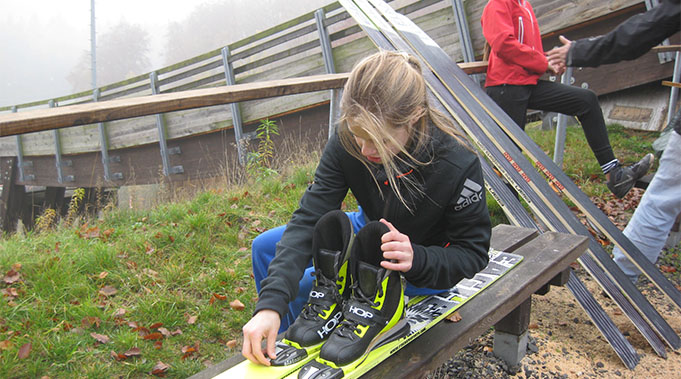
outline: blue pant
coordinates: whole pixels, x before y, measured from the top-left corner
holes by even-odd
[[[655,263],[667,239],[668,235],[676,217],[681,213],[681,135],[673,131],[670,135],[669,141],[662,155],[658,169],[643,196],[631,219],[623,232],[640,250],[650,262]],[[627,258],[619,248],[615,246],[613,250],[614,260],[626,275],[635,283],[641,273],[637,266]]]
[[[267,269],[271,261],[274,257],[276,249],[276,244],[280,241],[286,226],[284,225],[266,231],[255,238],[252,244],[252,257],[253,271],[257,290],[259,293],[261,288],[260,283],[267,275]],[[313,278],[311,274],[314,270],[312,265],[312,261],[310,261],[299,284],[299,291],[297,296],[293,301],[289,303],[289,312],[281,321],[279,333],[285,331],[291,325],[307,302],[309,294],[313,285]],[[346,212],[352,224],[354,233],[357,233],[366,223],[364,212],[360,207],[358,212]],[[426,288],[419,288],[408,283],[405,292],[405,296],[412,296],[434,294],[443,291]]]

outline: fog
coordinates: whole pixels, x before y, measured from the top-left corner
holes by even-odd
[[[129,68],[138,72],[126,72],[127,76],[141,74],[228,44],[329,4],[334,0],[194,0],[97,0],[95,4],[97,43],[98,86],[107,84],[105,72],[100,73],[107,64],[100,59],[118,54],[111,42],[126,37],[117,35],[124,29],[133,42],[140,42],[138,47],[145,56]],[[0,106],[15,105],[67,95],[79,90],[91,89],[90,70],[90,42],[91,0],[0,0]]]

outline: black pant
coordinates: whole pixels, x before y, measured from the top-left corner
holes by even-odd
[[[596,158],[601,166],[610,162],[615,159],[609,140],[601,109],[596,95],[593,91],[558,83],[540,80],[536,85],[504,85],[487,87],[485,92],[524,130],[526,120],[526,113],[528,108],[545,111],[556,112],[577,117],[581,124],[588,143]]]

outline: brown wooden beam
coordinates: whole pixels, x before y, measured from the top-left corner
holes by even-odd
[[[651,50],[656,53],[670,52],[674,52],[681,51],[681,45],[676,44],[678,45],[661,45],[653,47]]]
[[[111,121],[174,111],[226,104],[237,102],[325,90],[342,87],[347,79],[348,73],[342,74],[329,74],[254,83],[240,84],[215,88],[191,90],[174,93],[145,96],[52,108],[0,115],[0,137],[46,130]]]

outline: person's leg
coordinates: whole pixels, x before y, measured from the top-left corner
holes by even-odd
[[[502,85],[500,86],[492,86],[485,89],[487,94],[517,123],[524,131],[525,127],[527,107],[531,92],[531,86]]]
[[[672,131],[669,141],[660,161],[659,167],[623,233],[637,246],[650,262],[655,263],[664,245],[675,219],[681,212],[681,135]],[[635,282],[640,274],[639,270],[623,253],[619,248],[615,247],[613,251],[614,260],[626,275]]]
[[[267,275],[267,269],[276,252],[276,244],[280,241],[286,226],[284,225],[266,231],[256,237],[252,243],[252,260],[253,272],[257,291],[260,292],[260,283]],[[289,313],[281,320],[280,333],[286,330],[293,322],[300,312],[307,299],[312,286],[313,279],[311,274],[313,270],[311,261],[299,283],[299,292],[295,299],[289,303]]]
[[[528,108],[540,110],[556,112],[577,117],[582,125],[583,132],[589,145],[601,167],[604,173],[608,172],[618,163],[611,146],[601,109],[597,97],[593,91],[549,81],[540,80],[533,89],[528,104]]]
[[[529,103],[529,108],[557,112],[577,116],[582,125],[583,131],[589,145],[601,167],[602,172],[606,175],[607,186],[616,197],[621,198],[625,196],[639,178],[645,175],[652,165],[654,158],[652,154],[648,154],[635,164],[627,167],[622,166],[615,156],[610,143],[602,113],[597,97],[592,91],[576,87],[540,80],[537,85],[533,88]]]
[[[266,231],[255,238],[252,243],[252,260],[253,272],[257,291],[260,292],[260,283],[267,275],[267,271],[269,264],[274,257],[276,250],[276,244],[280,241],[286,226],[284,225]],[[280,332],[287,330],[297,317],[305,304],[307,303],[308,297],[313,285],[313,276],[314,268],[310,262],[303,275],[299,284],[299,289],[298,294],[294,300],[289,303],[289,312],[281,321]],[[358,212],[345,212],[350,220],[355,233],[366,224],[366,217],[360,206]]]

